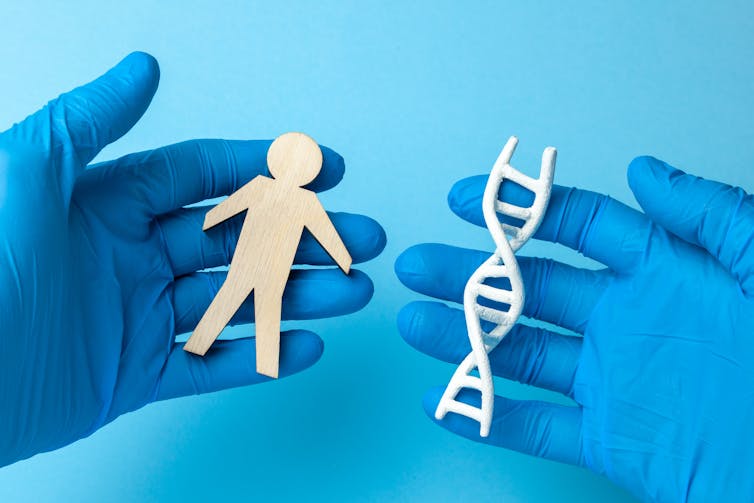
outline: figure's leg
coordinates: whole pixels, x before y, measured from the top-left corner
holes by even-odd
[[[229,275],[212,301],[209,307],[202,317],[192,335],[184,346],[183,350],[199,355],[204,355],[251,292],[245,289],[238,288],[237,282]]]
[[[256,341],[256,360],[257,372],[277,379],[279,370],[280,330],[282,302],[282,291],[278,292],[274,289],[267,288],[263,289],[255,289],[254,301]]]

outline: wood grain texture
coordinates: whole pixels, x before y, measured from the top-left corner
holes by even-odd
[[[205,354],[246,298],[253,292],[256,330],[256,360],[257,372],[271,377],[278,377],[281,310],[283,293],[304,228],[308,229],[325,250],[346,274],[350,271],[352,258],[314,192],[301,188],[316,177],[322,167],[322,153],[316,142],[303,133],[286,133],[275,140],[270,147],[267,158],[270,173],[273,177],[257,176],[206,213],[203,229],[208,229],[246,210],[245,219],[228,272],[227,278],[184,347],[186,351],[200,355]]]

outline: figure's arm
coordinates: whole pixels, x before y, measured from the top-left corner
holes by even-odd
[[[311,210],[310,217],[306,226],[315,238],[341,269],[348,275],[352,262],[352,258],[329,217],[319,201],[313,193],[312,195]]]
[[[255,178],[230,195],[224,200],[208,211],[205,217],[203,228],[205,231],[247,209],[254,198],[259,179]]]

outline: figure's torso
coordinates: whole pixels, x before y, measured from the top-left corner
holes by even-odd
[[[316,196],[310,191],[297,187],[287,186],[271,178],[260,176],[254,180],[259,184],[259,197],[251,203],[246,213],[244,223],[231,264],[231,270],[252,274],[257,286],[264,284],[277,285],[284,284],[288,277],[304,227],[312,209],[312,201],[316,202]]]

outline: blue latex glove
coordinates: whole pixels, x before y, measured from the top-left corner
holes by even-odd
[[[573,406],[496,397],[491,436],[481,439],[477,422],[451,413],[439,425],[474,440],[585,467],[604,475],[645,501],[752,501],[754,497],[754,316],[754,200],[741,189],[687,175],[649,156],[632,161],[627,178],[643,213],[603,195],[557,185],[536,238],[566,245],[608,266],[601,270],[581,269],[547,259],[520,257],[526,292],[525,315],[584,335],[565,335],[519,323],[489,356],[495,375],[565,394],[577,403]],[[467,277],[490,253],[433,244],[422,244],[405,251],[395,263],[400,281],[420,293],[459,303]],[[399,315],[399,330],[409,344],[436,358],[457,363],[470,351],[462,311],[436,302],[415,302],[405,307]],[[486,175],[461,180],[453,187],[448,200],[455,214],[482,226],[481,201]],[[522,188],[503,184],[501,198],[520,204],[531,197]],[[424,408],[432,419],[443,388],[439,387],[425,394]],[[478,396],[462,395],[468,403],[478,403]]]
[[[204,233],[201,229],[206,207],[182,208],[189,204],[228,194],[265,170],[268,141],[194,140],[86,167],[101,149],[127,132],[144,113],[158,85],[159,71],[155,59],[143,53],[133,53],[96,81],[63,95],[0,136],[0,318],[3,324],[0,342],[0,456],[2,465],[59,447],[86,436],[117,417],[153,401],[267,381],[254,371],[255,351],[253,338],[217,342],[204,359],[185,352],[174,336],[192,331],[224,279],[225,272],[196,272],[229,263],[243,216]],[[354,270],[348,277],[335,269],[295,270],[284,295],[284,319],[320,318],[353,312],[368,303],[374,289],[367,275]],[[385,233],[375,221],[363,216],[335,212],[331,217],[355,261],[364,261],[378,255],[385,243]],[[316,334],[298,329],[282,335],[280,376],[299,372],[319,360],[324,344]],[[310,188],[323,191],[336,185],[345,171],[342,157],[323,147],[324,167]],[[332,262],[311,236],[303,237],[296,263],[326,265]],[[233,323],[252,322],[253,305],[247,301]]]

